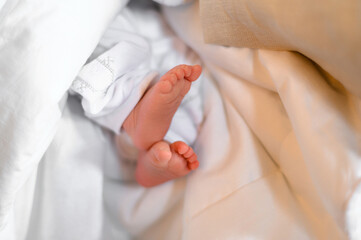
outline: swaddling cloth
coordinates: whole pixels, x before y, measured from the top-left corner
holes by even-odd
[[[199,63],[195,54],[182,42],[172,34],[156,10],[127,8],[120,13],[105,33],[88,62],[80,71],[73,83],[71,89],[82,97],[82,105],[87,116],[103,126],[119,134],[124,121],[143,95],[152,82],[157,81],[158,77],[177,65],[182,64],[194,64]],[[165,139],[171,142],[181,140],[191,145],[196,139],[198,128],[203,119],[202,96],[201,89],[202,75],[192,86],[175,115]]]

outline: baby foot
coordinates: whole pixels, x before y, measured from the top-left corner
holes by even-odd
[[[161,141],[152,146],[150,150],[146,152],[141,153],[139,158],[137,167],[136,172],[136,178],[139,184],[145,187],[150,187],[166,182],[166,181],[184,176],[190,172],[191,170],[195,170],[199,165],[196,154],[194,153],[193,149],[183,142],[178,141],[170,145],[167,142]]]
[[[191,86],[191,82],[195,81],[200,75],[202,70],[200,65],[191,66],[187,65],[179,65],[174,68],[161,77],[158,83],[157,83],[146,93],[133,110],[123,124],[123,127],[128,134],[132,139],[136,147],[143,150],[148,150],[154,143],[162,140],[167,132],[171,123],[173,117],[185,95],[187,94]]]

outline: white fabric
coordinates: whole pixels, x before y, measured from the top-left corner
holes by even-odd
[[[4,228],[13,211],[13,205],[18,192],[36,169],[40,160],[50,143],[57,129],[57,124],[61,116],[61,108],[59,104],[75,76],[98,41],[104,29],[124,1],[114,0],[81,0],[76,2],[69,0],[60,1],[54,0],[27,1],[23,0],[11,0],[1,3],[0,13],[0,135],[0,229]],[[17,218],[15,222],[21,221]]]
[[[183,43],[177,38],[167,26],[159,13],[150,4],[146,10],[142,4],[124,8],[117,16],[106,31],[87,64],[82,68],[72,85],[71,89],[82,97],[82,104],[87,116],[116,133],[120,133],[123,122],[149,87],[151,83],[157,81],[158,75],[162,75],[179,64],[196,64],[200,62],[195,54]],[[199,79],[193,83],[190,91],[186,96],[176,113],[165,139],[171,142],[178,141],[184,141],[189,144],[193,144],[197,136],[200,124],[203,120],[202,89],[203,74]]]

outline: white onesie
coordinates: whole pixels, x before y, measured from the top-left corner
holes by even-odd
[[[72,85],[71,90],[79,94],[82,98],[82,105],[87,116],[103,126],[115,132],[120,133],[123,122],[151,84],[158,80],[160,76],[179,64],[199,64],[200,62],[196,54],[179,39],[175,35],[166,24],[160,13],[150,1],[131,4],[121,10],[104,34],[98,45],[88,60],[87,64],[82,68]],[[172,142],[181,140],[191,145],[195,142],[199,126],[203,120],[202,91],[201,87],[203,74],[199,79],[193,83],[191,89],[182,102],[174,117],[169,130],[164,140]],[[177,3],[184,2],[184,0],[158,0],[173,6]]]

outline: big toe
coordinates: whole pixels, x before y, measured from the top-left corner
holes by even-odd
[[[163,141],[160,141],[152,146],[151,149],[152,152],[156,159],[159,163],[165,163],[169,161],[171,159],[172,155],[169,144]]]

